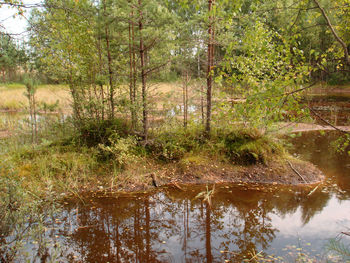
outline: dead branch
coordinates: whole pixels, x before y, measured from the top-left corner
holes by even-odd
[[[285,161],[289,164],[289,165],[292,170],[306,183],[307,183],[307,182],[303,176],[296,170],[288,160]]]
[[[350,134],[350,132],[343,130],[339,128],[332,124],[321,116],[314,110],[309,106],[307,106],[307,107],[313,115],[314,115],[326,124],[331,127],[338,131],[343,133],[346,134]]]

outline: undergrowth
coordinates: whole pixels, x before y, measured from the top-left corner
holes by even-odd
[[[212,135],[209,139],[205,137],[200,126],[193,126],[186,129],[181,128],[170,130],[160,131],[154,134],[154,139],[146,144],[146,152],[154,158],[167,162],[172,161],[179,161],[186,155],[205,155],[220,160],[220,161],[235,164],[249,165],[261,163],[266,165],[269,161],[277,156],[284,156],[285,152],[282,140],[265,134],[256,129],[252,128],[237,127],[229,130],[217,128],[213,131]]]
[[[203,135],[202,127],[198,125],[193,125],[185,129],[181,127],[164,128],[152,131],[146,143],[141,137],[129,132],[128,123],[122,120],[106,121],[96,123],[88,122],[78,128],[69,119],[56,121],[51,119],[47,119],[40,122],[39,144],[30,144],[30,134],[24,131],[16,133],[17,135],[1,141],[1,156],[15,168],[18,176],[26,179],[27,185],[41,196],[45,196],[45,191],[50,189],[56,192],[79,192],[84,185],[101,185],[97,182],[110,182],[110,178],[118,176],[121,181],[121,174],[126,170],[142,166],[146,163],[155,162],[163,163],[178,162],[190,156],[204,156],[228,163],[245,165],[264,164],[285,154],[282,142],[276,138],[265,134],[256,129],[237,127],[231,130],[215,129],[211,137],[207,138]],[[134,173],[133,177],[136,182],[138,174]]]

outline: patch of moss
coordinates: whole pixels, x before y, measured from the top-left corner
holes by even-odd
[[[260,163],[265,164],[273,157],[277,155],[284,155],[284,150],[281,142],[276,139],[263,134],[255,129],[250,130],[244,129],[240,130],[233,131],[224,136],[223,140],[224,142],[224,152],[231,161],[235,163],[246,165],[255,164]]]

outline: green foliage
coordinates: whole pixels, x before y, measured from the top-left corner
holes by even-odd
[[[338,139],[331,143],[332,146],[336,151],[341,153],[342,152],[347,152],[350,156],[350,134],[345,134],[343,135],[338,137]]]
[[[59,100],[55,100],[57,101],[54,103],[49,103],[42,101],[38,105],[40,109],[42,109],[45,113],[48,112],[53,112],[58,110],[59,108]]]
[[[25,76],[23,80],[23,82],[24,86],[25,84],[26,90],[25,96],[29,99],[33,96],[34,96],[38,86],[38,82],[35,79],[28,76]]]
[[[218,136],[223,142],[223,144],[218,144],[219,150],[221,150],[231,161],[235,163],[247,165],[260,163],[265,164],[274,156],[279,155],[283,155],[284,151],[281,142],[266,135],[265,135],[260,131],[254,128],[248,129],[240,129],[232,131],[226,134],[219,134]]]
[[[28,59],[24,48],[15,43],[13,39],[8,35],[0,32],[0,70],[2,73],[2,82],[15,81],[20,80],[16,74],[20,66],[24,67]]]
[[[81,142],[89,147],[94,147],[100,144],[106,145],[110,145],[111,141],[110,140],[113,136],[126,137],[129,133],[129,128],[128,124],[125,120],[119,119],[112,120],[89,120],[82,122],[79,128],[79,139]]]
[[[331,73],[327,80],[327,83],[330,85],[341,85],[346,84],[350,82],[350,75],[343,72],[336,72],[332,74]]]
[[[205,153],[214,158],[218,158],[224,161],[228,160],[234,163],[247,165],[260,163],[265,164],[275,156],[280,155],[284,155],[285,152],[282,143],[279,139],[268,136],[261,131],[255,128],[248,128],[226,129],[219,128],[215,129],[213,134],[209,140],[205,139],[200,126],[193,125],[186,129],[173,129],[173,131],[161,131],[155,135],[155,138],[146,144],[146,150],[152,157],[166,162],[177,161],[184,158],[188,153],[201,154]],[[227,159],[223,158],[224,155]]]
[[[227,114],[234,117],[238,121],[242,121],[264,130],[274,123],[283,120],[294,120],[303,116],[304,111],[300,106],[298,100],[297,90],[303,87],[303,83],[308,74],[308,69],[303,62],[304,59],[303,52],[297,48],[297,38],[285,38],[277,32],[266,28],[262,22],[257,18],[252,25],[247,25],[243,36],[238,39],[227,44],[225,59],[222,64],[222,70],[216,80],[219,83],[232,89],[231,94],[245,98],[242,103],[238,103],[226,111],[225,105],[220,105],[220,109],[225,110]]]
[[[177,161],[184,157],[184,154],[199,150],[204,141],[204,137],[199,128],[200,127],[193,126],[185,130],[181,127],[176,128],[172,130],[167,130],[161,131],[154,135],[154,139],[147,143],[145,147],[147,152],[153,157],[166,162],[173,161]]]
[[[44,248],[46,243],[42,241],[42,236],[45,232],[42,219],[49,213],[51,213],[56,210],[55,206],[48,203],[44,204],[41,199],[37,196],[33,189],[28,190],[25,186],[24,178],[21,178],[16,175],[16,171],[7,163],[1,162],[0,167],[0,253],[0,262],[7,262],[22,261],[26,249],[25,240],[29,238],[35,241],[38,246]],[[47,200],[50,200],[51,196],[46,196]],[[4,236],[8,238],[3,239]]]
[[[103,156],[108,158],[108,160],[112,160],[119,167],[123,169],[130,163],[136,161],[138,157],[137,146],[137,142],[136,137],[130,136],[123,138],[116,134],[109,138],[109,145],[99,144],[98,147],[101,151]]]

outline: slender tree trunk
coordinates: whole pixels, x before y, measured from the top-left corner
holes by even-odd
[[[132,23],[131,31],[132,35],[132,51],[133,69],[133,87],[134,87],[133,91],[133,95],[135,102],[136,105],[137,101],[137,72],[136,57],[135,36],[135,32],[134,23]],[[135,108],[135,112],[136,124],[137,126],[137,113]]]
[[[143,19],[142,4],[142,0],[138,0],[139,6],[139,22],[140,52],[141,73],[142,91],[142,96],[143,116],[143,133],[145,140],[147,140],[148,134],[148,114],[147,101],[146,84],[145,55],[145,51],[143,39]]]
[[[134,64],[135,62],[134,40],[133,36],[134,32],[133,23],[134,23],[133,16],[134,18],[133,10],[133,6],[131,6],[132,9],[130,13],[129,28],[129,52],[130,68],[129,83],[130,101],[131,105],[130,106],[131,114],[132,130],[136,130],[136,111],[135,104],[136,100],[135,95],[135,90],[136,88],[134,84],[136,84],[134,81],[135,77],[134,76],[136,73]]]
[[[93,87],[94,95],[94,105],[95,113],[95,117],[97,120],[101,120],[101,117],[99,103],[99,97],[97,89],[96,80],[96,72],[92,72],[92,78],[91,82]]]
[[[183,74],[183,79],[184,77],[183,84],[183,104],[184,122],[184,128],[186,128],[188,123],[188,89],[189,79],[188,70],[184,70],[186,71]]]
[[[33,118],[34,126],[34,142],[37,143],[37,134],[38,132],[37,121],[36,104],[35,95],[35,91],[34,89],[32,96],[32,102],[33,114],[34,120]]]
[[[105,111],[104,90],[102,80],[99,81],[101,81],[100,86],[100,103],[101,116],[102,120],[106,119],[104,117],[105,114],[104,109]],[[102,64],[103,66],[102,58],[101,41],[100,29],[98,33],[99,34],[98,39],[97,45],[99,60],[99,73],[101,77],[102,75]]]
[[[183,124],[185,129],[187,125],[186,120],[186,109],[185,111],[186,106],[185,93],[185,87],[186,85],[185,80],[186,82],[185,78],[185,74],[183,72],[183,85],[182,89],[183,93],[182,96],[183,94]]]
[[[209,23],[208,32],[209,41],[208,42],[208,55],[207,61],[208,59],[207,72],[207,108],[206,125],[205,132],[207,136],[210,136],[211,127],[212,95],[212,89],[213,75],[212,73],[214,61],[214,33],[213,22],[214,20],[211,13],[213,9],[213,5],[215,4],[215,0],[208,0]]]
[[[189,78],[189,74],[187,70],[186,71],[186,78],[185,93],[185,99],[186,105],[185,103],[186,117],[186,126],[187,128],[188,120],[188,94]]]
[[[29,107],[30,116],[31,120],[31,124],[32,138],[32,142],[34,145],[35,139],[35,135],[34,120],[33,107],[32,94],[31,96],[30,91],[28,91]]]
[[[200,69],[200,45],[199,43],[197,50],[197,76],[200,86],[200,106],[202,121],[203,126],[204,124],[204,119],[205,121],[204,112],[204,99],[203,95],[204,93],[203,86],[200,82],[200,76],[201,78]]]
[[[110,107],[111,109],[110,116],[113,120],[114,116],[114,106],[115,108],[114,101],[114,88],[113,79],[112,60],[110,48],[110,45],[109,28],[108,24],[105,24],[105,35],[106,47],[108,63],[109,76],[110,94],[109,92],[110,98],[109,97],[110,103]],[[105,0],[103,1],[104,9],[104,15],[107,16],[106,7],[106,2]]]
[[[135,111],[135,129],[137,129],[137,115],[138,117],[137,111],[138,107],[137,106],[137,74],[136,55],[135,37],[135,33],[134,20],[131,26],[132,47],[132,52],[133,70],[133,94]],[[134,9],[134,5],[132,8]],[[133,12],[133,16],[134,18],[134,14]]]

